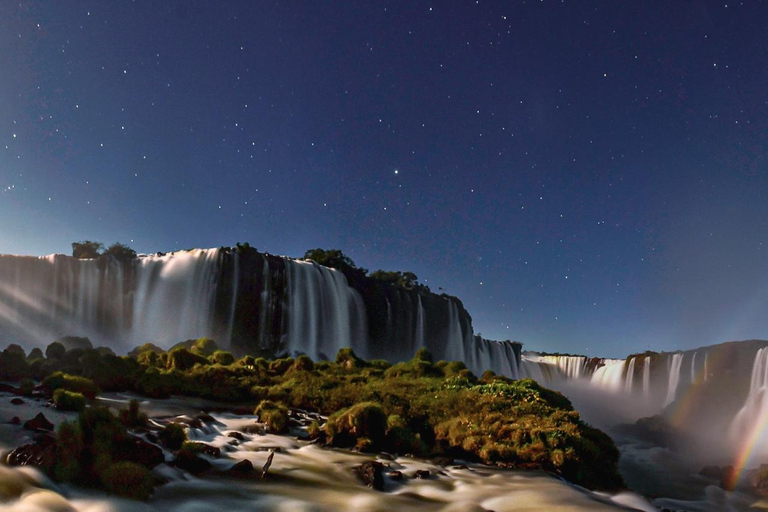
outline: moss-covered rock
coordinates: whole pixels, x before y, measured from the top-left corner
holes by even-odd
[[[288,428],[289,418],[287,408],[270,400],[263,400],[255,409],[254,414],[258,416],[260,421],[266,424],[270,432],[278,434],[286,432]]]

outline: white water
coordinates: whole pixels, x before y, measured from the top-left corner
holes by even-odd
[[[664,408],[675,400],[677,390],[680,380],[680,371],[683,359],[683,353],[677,353],[672,356],[670,367],[667,394],[664,403]]]
[[[626,394],[631,394],[633,390],[634,369],[635,367],[636,358],[632,357],[629,361],[625,378],[625,387],[624,389]]]
[[[347,280],[341,272],[319,265],[311,261],[286,260],[287,293],[285,313],[288,327],[283,336],[283,344],[292,353],[299,352],[304,353],[315,359],[328,359],[334,357],[340,348],[353,347],[358,355],[366,357],[366,345],[367,333],[365,309],[360,295],[347,285]]]
[[[646,402],[650,397],[650,372],[651,360],[649,356],[644,359],[643,372],[643,397]]]
[[[441,467],[420,459],[401,457],[392,460],[378,459],[391,470],[401,471],[406,477],[400,483],[385,475],[385,493],[370,489],[357,479],[352,468],[376,457],[337,450],[326,450],[288,436],[244,434],[244,441],[235,444],[226,434],[256,423],[256,417],[217,414],[214,421],[199,429],[188,429],[189,439],[220,447],[222,455],[218,458],[206,457],[217,471],[225,471],[241,460],[250,460],[258,472],[273,449],[277,448],[269,473],[271,477],[261,481],[256,477],[241,479],[213,475],[194,476],[165,464],[159,466],[152,472],[166,480],[146,503],[123,500],[96,491],[67,486],[59,487],[33,469],[0,467],[0,509],[4,512],[145,512],[159,510],[166,512],[192,512],[256,510],[267,512],[344,512],[348,511],[385,512],[396,510],[419,512],[457,512],[558,510],[566,512],[630,510],[655,511],[648,501],[635,494],[624,492],[614,496],[585,491],[544,473],[502,470],[475,464]],[[173,399],[144,402],[142,407],[155,418],[162,414],[194,416],[200,409],[191,404],[198,401]],[[115,395],[108,399],[114,406],[124,406],[128,398]],[[429,470],[431,477],[426,479],[412,478],[416,470]],[[0,407],[0,420],[6,421],[6,416],[19,409]]]
[[[755,455],[768,456],[768,441],[764,427],[768,421],[768,347],[757,350],[752,370],[749,393],[741,409],[734,418],[729,429],[729,438],[737,446],[743,446],[747,443],[753,443],[755,448]]]
[[[614,394],[623,392],[623,381],[625,360],[605,360],[605,364],[594,372],[590,380],[591,384],[596,388],[604,390]]]

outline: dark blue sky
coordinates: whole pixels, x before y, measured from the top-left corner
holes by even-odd
[[[412,270],[434,290],[458,295],[474,318],[474,328],[488,338],[520,340],[532,349],[618,356],[647,349],[668,350],[768,335],[768,4],[759,1],[511,2],[20,2],[0,3],[0,253],[41,254],[69,251],[72,240],[124,241],[142,253],[249,242],[260,250],[297,257],[312,247],[340,248],[365,269]]]

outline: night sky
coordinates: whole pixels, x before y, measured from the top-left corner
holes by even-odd
[[[528,349],[622,357],[631,352],[690,348],[735,339],[768,338],[768,6],[765,2],[652,1],[402,2],[365,0],[356,2],[55,2],[3,1],[0,10],[0,253],[30,254],[69,253],[72,240],[123,241],[141,253],[249,242],[260,250],[297,257],[310,247],[339,248],[367,269],[412,270],[434,291],[460,296],[484,338],[521,340]]]

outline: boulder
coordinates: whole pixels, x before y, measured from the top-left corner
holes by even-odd
[[[402,472],[400,471],[391,471],[387,473],[387,476],[391,478],[392,480],[399,481],[403,480],[404,476]]]
[[[10,403],[14,405],[21,405],[25,403],[21,398],[16,397],[16,398],[11,399],[11,401]]]
[[[245,459],[238,462],[229,469],[226,473],[231,476],[240,477],[250,476],[254,471],[253,463],[249,460]]]
[[[180,451],[177,455],[175,460],[171,464],[175,466],[194,474],[198,474],[208,470],[211,468],[211,463],[202,458],[187,451]]]
[[[36,431],[45,431],[50,432],[54,430],[54,426],[42,413],[38,413],[38,415],[24,423],[23,428],[27,430]]]
[[[420,479],[426,479],[430,477],[430,471],[428,470],[418,470],[414,473],[413,478]]]
[[[189,442],[185,444],[198,453],[201,453],[213,457],[218,458],[221,454],[220,448],[205,443],[199,442]]]
[[[234,431],[227,434],[228,437],[233,438],[239,441],[243,441],[246,439],[245,438],[242,433],[235,431]]]
[[[114,446],[113,457],[116,461],[123,461],[132,462],[141,465],[150,469],[166,461],[165,457],[162,449],[154,444],[149,443],[138,437],[130,436],[132,438],[119,443]]]
[[[55,439],[51,436],[47,435],[41,437],[36,441],[32,443],[24,445],[13,450],[7,457],[7,464],[11,466],[34,466],[39,468],[44,472],[50,474],[56,461],[56,444]]]
[[[374,461],[367,461],[360,465],[353,468],[356,474],[365,485],[379,491],[384,491],[384,482],[382,474],[383,468],[384,467],[382,463]]]

